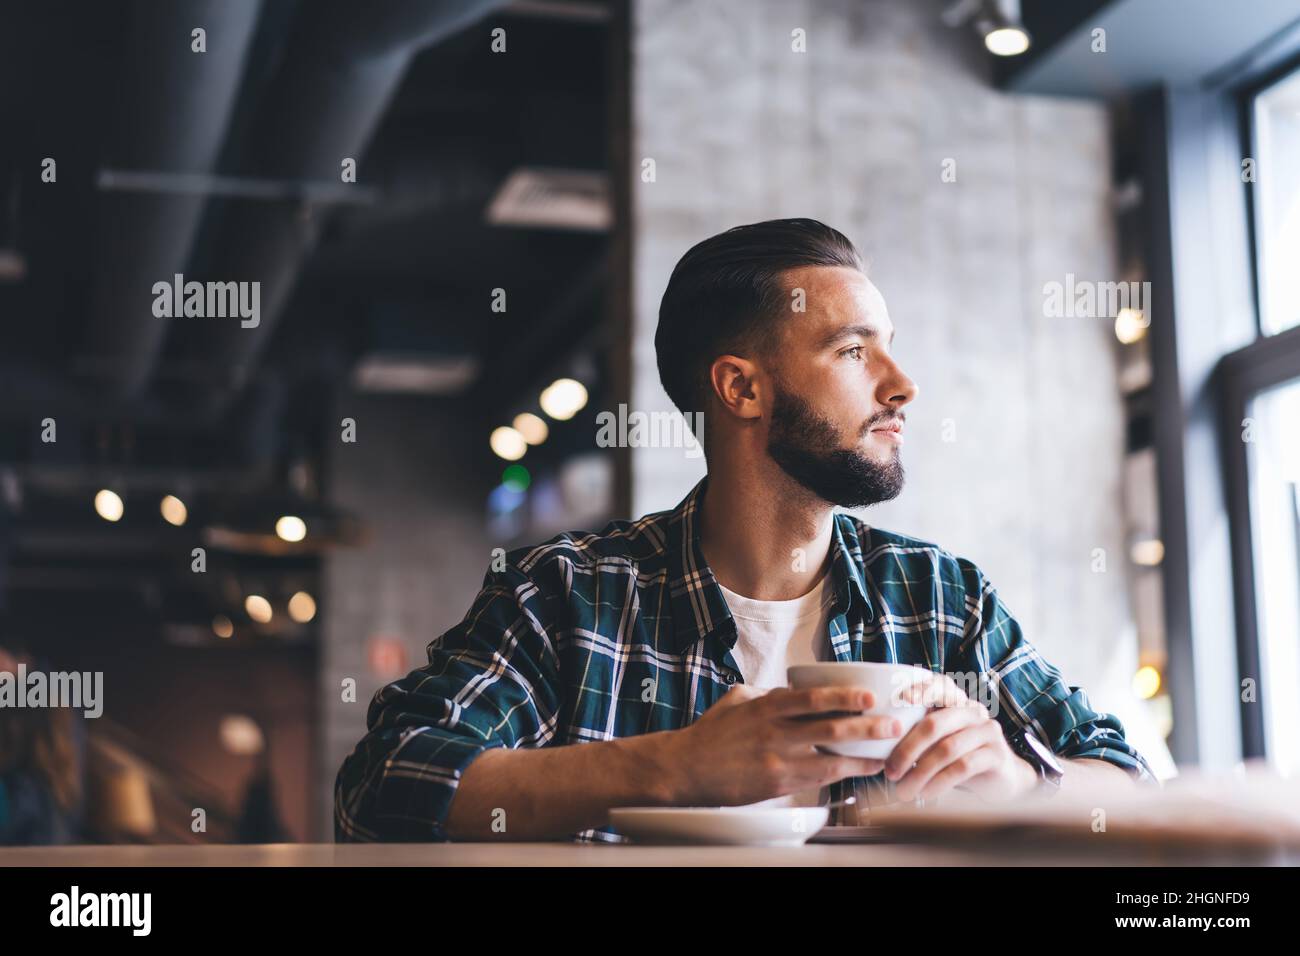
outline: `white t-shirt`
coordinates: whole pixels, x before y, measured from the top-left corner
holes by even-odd
[[[731,652],[747,685],[764,690],[788,687],[787,668],[794,665],[834,659],[829,640],[829,623],[834,596],[831,576],[828,571],[807,594],[790,600],[761,601],[745,597],[719,585],[737,626],[737,641]],[[821,790],[815,788],[758,802],[753,806],[812,806],[821,803]]]

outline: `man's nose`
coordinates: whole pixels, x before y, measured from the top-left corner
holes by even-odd
[[[884,404],[899,408],[913,401],[919,392],[918,386],[907,376],[897,364],[890,359],[886,373],[881,379],[877,389],[877,400]]]

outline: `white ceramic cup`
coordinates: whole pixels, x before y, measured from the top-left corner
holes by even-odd
[[[863,662],[822,662],[788,667],[787,676],[790,688],[801,689],[825,686],[846,686],[869,690],[874,696],[874,705],[863,713],[889,716],[899,721],[902,730],[897,738],[881,738],[834,744],[818,745],[818,749],[844,756],[886,759],[899,741],[927,712],[926,705],[908,703],[905,695],[908,688],[933,675],[929,670],[911,665]]]

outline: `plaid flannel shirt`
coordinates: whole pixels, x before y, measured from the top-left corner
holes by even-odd
[[[509,552],[503,570],[490,570],[466,618],[428,645],[429,664],[378,690],[367,711],[368,732],[341,766],[335,785],[336,840],[445,841],[447,813],[464,769],[485,749],[570,745],[687,727],[742,678],[730,652],[736,641],[736,625],[699,547],[698,512],[707,477],[673,510],[608,524],[600,533],[564,533],[541,545]],[[848,513],[834,514],[830,571],[835,594],[828,635],[834,660],[904,663],[950,674],[980,676],[997,694],[990,711],[1008,735],[1026,724],[1062,758],[1091,757],[1111,762],[1142,782],[1160,785],[1143,757],[1127,742],[1119,719],[1092,709],[1084,689],[1069,685],[1030,643],[977,566],[925,542],[873,528]],[[894,801],[894,784],[881,773],[831,784],[831,800],[854,793],[866,807]],[[622,842],[611,827],[575,833],[575,840]],[[833,822],[855,822],[838,813]]]

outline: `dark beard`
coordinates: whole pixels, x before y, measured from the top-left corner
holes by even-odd
[[[890,461],[884,464],[877,463],[854,449],[840,448],[837,431],[831,422],[814,412],[804,400],[774,383],[775,390],[772,419],[767,448],[768,454],[790,477],[824,501],[847,508],[861,507],[892,499],[900,493],[904,482],[904,471],[896,448]],[[871,418],[863,431],[902,415],[895,412],[886,412]]]

